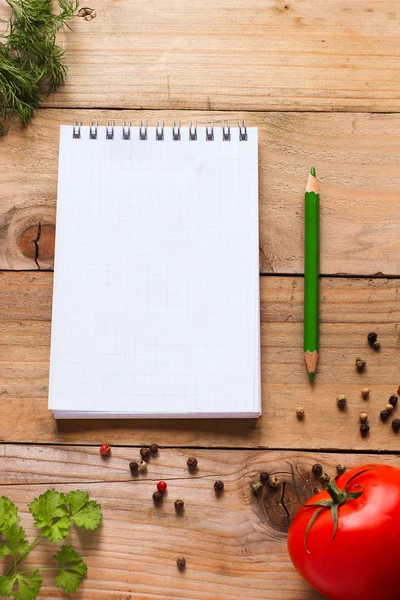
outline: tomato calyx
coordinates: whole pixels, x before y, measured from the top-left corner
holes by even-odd
[[[324,488],[330,496],[330,499],[324,500],[309,504],[302,501],[299,494],[295,479],[293,466],[291,465],[293,487],[298,500],[303,507],[308,508],[318,508],[311,517],[306,529],[304,536],[304,547],[307,553],[312,554],[307,547],[307,537],[311,528],[320,514],[325,510],[330,510],[333,522],[333,533],[331,541],[335,538],[338,529],[339,511],[339,507],[345,504],[350,500],[358,499],[363,494],[363,487],[359,484],[352,485],[352,491],[347,487],[359,476],[367,471],[371,470],[372,467],[363,470],[356,473],[348,480],[343,489],[339,489],[335,480],[331,479],[324,484]]]

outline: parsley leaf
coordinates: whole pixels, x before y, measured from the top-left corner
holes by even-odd
[[[18,514],[18,510],[14,503],[12,503],[7,497],[3,496],[0,499],[0,532],[3,532],[4,527],[7,525],[12,525],[20,521]]]
[[[77,526],[87,528],[85,529],[93,530],[97,528],[102,518],[101,506],[96,501],[89,501],[89,493],[77,490],[75,491],[71,491],[67,496],[66,500],[70,508],[71,514],[70,516],[72,520]]]
[[[39,570],[37,568],[31,575],[27,575],[27,571],[23,574],[15,574],[9,577],[5,576],[0,577],[0,595],[7,599],[9,596],[13,596],[14,600],[35,600],[40,590],[42,583],[42,579],[39,574]]]
[[[10,577],[4,576],[0,576],[0,595],[5,598],[7,598],[12,595],[13,591],[13,588],[15,580],[15,576]]]
[[[87,572],[87,566],[78,554],[71,546],[63,545],[58,553],[54,557],[57,562],[61,565],[61,570],[59,574],[55,579],[56,585],[61,588],[64,592],[69,593],[75,592],[79,587],[84,576]]]
[[[26,551],[29,545],[26,536],[24,529],[20,526],[15,524],[4,526],[2,533],[6,539],[2,543],[0,546],[0,557],[8,555],[15,555],[18,553],[22,554]]]
[[[28,505],[30,511],[34,518],[34,525],[38,528],[42,528],[44,536],[55,542],[60,542],[66,538],[72,523],[70,519],[66,505],[66,499],[64,493],[58,493],[53,489],[45,492]]]

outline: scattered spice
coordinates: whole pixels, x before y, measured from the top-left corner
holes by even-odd
[[[179,512],[183,510],[184,506],[184,501],[180,499],[176,499],[178,500],[175,500],[174,505],[177,512]]]
[[[361,394],[363,399],[367,399],[369,396],[370,391],[369,388],[366,387],[361,390]]]
[[[347,399],[346,396],[342,395],[339,395],[336,400],[337,404],[340,409],[344,409],[345,408],[347,403]]]
[[[361,413],[360,414],[360,422],[365,424],[368,419],[368,414],[364,412],[363,412]]]
[[[146,472],[147,470],[147,465],[146,461],[142,460],[141,460],[139,464],[139,470],[142,472]]]
[[[140,454],[143,460],[147,460],[150,458],[151,454],[151,452],[149,448],[141,448],[140,450]]]
[[[187,460],[187,465],[189,469],[193,470],[197,468],[198,462],[196,458],[192,456],[190,456]]]
[[[220,492],[222,492],[224,489],[224,483],[220,480],[216,480],[214,484],[214,488],[217,493]]]
[[[363,436],[365,436],[369,433],[370,429],[370,426],[366,423],[364,423],[360,425],[360,431]]]
[[[280,483],[280,480],[275,476],[273,475],[269,477],[268,484],[270,487],[275,488],[279,487]]]
[[[396,395],[391,395],[389,399],[389,404],[391,404],[394,408],[397,405],[398,401],[398,399]]]
[[[400,419],[397,418],[392,421],[392,427],[395,432],[399,431],[400,427]]]
[[[395,407],[391,404],[387,404],[385,407],[386,410],[391,414],[393,412],[394,408]]]
[[[383,421],[386,421],[388,419],[389,415],[389,411],[388,411],[385,409],[380,412],[380,416]]]
[[[162,493],[166,491],[167,487],[167,483],[164,481],[160,481],[157,483],[157,487],[158,491]]]
[[[158,451],[158,445],[154,443],[149,446],[149,449],[152,454],[156,454]]]
[[[298,419],[300,420],[303,419],[305,412],[303,408],[302,407],[298,407],[296,410],[296,414]]]
[[[178,557],[176,562],[179,569],[184,569],[186,566],[186,559],[183,557]]]
[[[254,494],[258,494],[263,487],[263,484],[258,480],[256,481],[254,481],[251,485],[252,490]]]
[[[320,476],[319,478],[322,483],[328,483],[331,479],[331,477],[325,472],[323,472]]]
[[[269,473],[267,472],[261,472],[260,475],[260,479],[261,483],[266,484],[268,483],[269,477]]]
[[[323,468],[321,464],[317,463],[312,466],[312,473],[317,477],[319,477],[323,472]]]
[[[359,357],[357,357],[355,363],[357,369],[360,370],[364,369],[364,368],[366,364],[366,360],[363,359]]]
[[[369,332],[367,337],[368,341],[368,343],[372,345],[377,339],[377,333],[373,332]]]
[[[159,491],[155,491],[153,494],[153,500],[155,504],[160,504],[163,500],[163,493]]]
[[[137,473],[139,470],[139,464],[135,461],[133,461],[129,463],[129,467],[132,473]]]
[[[342,475],[345,471],[346,469],[344,465],[340,464],[339,463],[336,467],[336,469],[339,475]]]
[[[375,341],[372,346],[374,350],[378,351],[380,349],[381,345],[379,341]]]
[[[108,444],[104,444],[100,446],[100,454],[103,456],[109,456],[111,453],[111,448]]]

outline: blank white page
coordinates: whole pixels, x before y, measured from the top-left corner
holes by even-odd
[[[181,140],[173,140],[172,128],[164,128],[164,140],[157,140],[155,128],[147,128],[147,140],[139,140],[139,128],[130,128],[130,139],[123,139],[122,127],[115,127],[113,139],[106,139],[106,127],[99,127],[97,139],[89,139],[89,127],[81,127],[81,138],[74,139],[71,126],[61,126],[49,402],[56,417],[195,417],[199,416],[252,417],[260,415],[258,212],[258,145],[256,128],[247,128],[247,140],[239,141],[239,129],[231,128],[231,141],[222,141],[222,128],[214,128],[214,141],[206,141],[205,128],[197,128],[197,140],[189,140],[188,128],[181,128]]]

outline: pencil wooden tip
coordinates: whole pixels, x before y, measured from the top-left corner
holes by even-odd
[[[311,175],[315,177],[316,176],[315,167],[311,167],[310,172]]]
[[[304,353],[307,370],[309,377],[310,382],[313,383],[317,369],[319,355],[318,357],[318,351],[310,351],[308,350]]]

